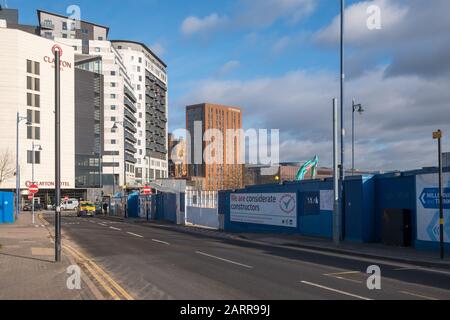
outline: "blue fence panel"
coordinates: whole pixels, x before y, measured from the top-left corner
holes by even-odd
[[[0,224],[5,223],[14,223],[14,194],[10,192],[0,192]]]

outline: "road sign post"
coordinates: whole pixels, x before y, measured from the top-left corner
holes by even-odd
[[[443,202],[443,193],[442,178],[443,174],[442,161],[442,145],[441,141],[443,136],[441,130],[439,130],[433,133],[433,139],[437,140],[438,142],[438,154],[439,176],[439,207],[440,217],[439,221],[440,229],[440,255],[441,259],[444,259],[444,254],[445,250],[444,243],[444,225]]]

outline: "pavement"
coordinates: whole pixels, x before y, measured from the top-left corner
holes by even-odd
[[[63,229],[67,238],[77,244],[77,248],[91,258],[94,263],[107,272],[128,294],[136,299],[241,300],[265,300],[269,299],[286,300],[450,300],[450,271],[443,268],[428,267],[378,258],[366,257],[314,249],[271,244],[258,241],[239,239],[232,235],[215,231],[168,225],[135,223],[107,218],[77,218],[66,213],[63,219]],[[373,280],[368,272],[375,265],[381,272],[381,290],[370,290],[368,284]],[[53,215],[49,214],[44,217],[49,223],[53,223]]]
[[[74,263],[67,255],[63,254],[61,263],[54,263],[54,242],[45,225],[36,218],[36,225],[32,224],[31,213],[22,213],[14,225],[0,225],[0,264],[1,268],[0,283],[0,300],[83,300],[96,298],[82,280],[81,290],[69,290],[66,284],[68,277],[67,268]]]

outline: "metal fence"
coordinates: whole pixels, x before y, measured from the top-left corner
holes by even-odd
[[[188,207],[207,208],[211,208],[213,209],[218,207],[218,192],[214,191],[202,191],[198,190],[186,189],[185,198],[185,205]]]

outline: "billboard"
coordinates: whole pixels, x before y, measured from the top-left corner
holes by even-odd
[[[417,221],[417,240],[439,242],[440,240],[440,229],[439,220],[440,216],[439,211],[439,181],[438,174],[416,175],[416,199]],[[443,179],[444,227],[444,241],[450,244],[450,173],[443,174]]]
[[[297,228],[297,193],[258,193],[244,194],[232,193],[230,196],[230,220],[233,222],[239,222],[275,226]]]

